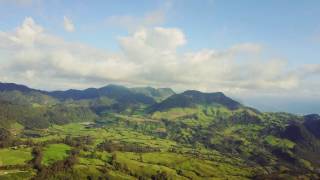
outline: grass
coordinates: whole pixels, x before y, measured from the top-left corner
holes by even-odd
[[[13,149],[8,148],[6,149],[0,149],[0,166],[13,165],[20,165],[24,164],[28,161],[32,159],[31,153],[31,149],[29,148],[23,148],[15,150]]]
[[[137,179],[133,177],[118,171],[109,170],[108,173],[108,177],[109,175],[110,180],[120,180],[118,179],[125,180],[133,180]]]
[[[240,157],[234,156],[230,157],[225,154],[219,152],[208,148],[202,144],[181,144],[177,141],[155,137],[152,133],[154,129],[167,130],[161,121],[154,119],[168,118],[173,121],[179,121],[188,127],[176,133],[180,136],[191,137],[195,131],[191,128],[199,128],[200,132],[212,131],[206,128],[213,123],[217,123],[222,120],[226,125],[215,127],[217,131],[211,138],[213,144],[217,145],[226,143],[225,139],[241,141],[239,148],[246,153],[251,147],[251,141],[259,138],[259,133],[263,127],[259,124],[232,124],[227,121],[218,119],[219,114],[225,114],[229,116],[237,112],[231,112],[226,110],[222,107],[211,107],[200,108],[188,109],[177,108],[166,112],[156,112],[152,118],[148,117],[116,115],[118,124],[107,124],[98,128],[92,128],[80,123],[72,123],[64,125],[54,125],[50,127],[44,132],[39,131],[41,137],[37,138],[28,138],[37,143],[47,142],[50,145],[43,147],[43,155],[42,164],[48,166],[55,162],[66,158],[71,147],[64,144],[50,144],[50,140],[60,140],[69,135],[73,137],[84,136],[88,136],[92,137],[94,143],[81,150],[78,156],[79,161],[74,167],[76,171],[85,175],[92,175],[92,177],[98,177],[101,172],[101,168],[105,168],[109,169],[105,173],[109,175],[110,179],[135,179],[139,176],[144,176],[149,178],[159,172],[165,172],[172,179],[246,179],[252,176],[254,167],[247,167]],[[160,152],[139,153],[127,152],[115,152],[116,158],[111,163],[112,157],[112,153],[97,151],[97,145],[105,140],[110,140],[123,143],[137,144],[143,146],[150,146],[156,148],[160,148]],[[25,164],[26,160],[22,160],[22,158],[18,162],[19,156],[14,154],[10,156],[11,151],[21,151],[15,150],[7,149],[8,153],[0,149],[0,163],[6,164],[11,163]],[[261,137],[261,142],[266,142],[273,146],[279,146],[292,147],[295,145],[290,142],[271,136],[266,138]],[[31,160],[30,148],[27,152],[29,158],[25,159]],[[120,164],[120,167],[115,168],[114,161]],[[307,167],[309,162],[302,161]],[[5,155],[7,159],[1,160]],[[173,148],[173,152],[167,152]],[[136,124],[140,129],[135,128]],[[14,160],[7,160],[12,157]]]
[[[10,129],[11,133],[15,135],[21,133],[22,129],[23,131],[23,126],[21,124],[17,123],[13,123],[10,127]]]
[[[101,173],[96,166],[92,165],[75,165],[74,168],[75,171],[78,176],[77,179],[88,179],[87,177],[89,176],[93,178],[91,179],[98,179],[99,175],[101,175]]]
[[[33,178],[31,177],[35,175],[35,172],[30,170],[26,171],[22,170],[0,170],[0,180],[27,180]]]
[[[162,119],[162,118],[174,120],[175,119],[189,115],[191,115],[197,113],[198,110],[193,108],[173,108],[167,111],[161,112],[158,111],[156,112],[152,115],[153,120],[154,119]]]
[[[192,172],[196,174],[201,177],[215,177],[234,176],[245,176],[250,174],[249,170],[241,169],[231,164],[219,162],[204,160],[189,156],[185,155],[163,152],[158,153],[147,153],[142,156],[143,161],[150,163],[158,164],[179,170],[187,171]]]
[[[275,147],[284,148],[290,149],[294,148],[295,144],[295,143],[289,140],[285,139],[281,139],[271,135],[270,135],[266,137],[265,140],[267,143],[268,144]]]
[[[116,161],[126,167],[128,170],[129,171],[137,176],[141,176],[150,177],[158,172],[166,172],[171,179],[187,179],[183,177],[178,175],[175,170],[168,167],[156,164],[141,162],[138,160],[136,158],[133,153],[122,153],[118,152],[117,155],[117,159]]]
[[[65,136],[63,135],[47,135],[49,136],[45,136],[37,138],[32,138],[32,141],[37,143],[42,142],[53,140],[57,140],[65,138]]]
[[[45,165],[49,165],[56,161],[65,159],[68,155],[67,156],[67,151],[71,150],[71,147],[67,145],[63,144],[51,144],[44,148],[43,155],[42,163]]]
[[[89,165],[102,166],[106,163],[102,161],[102,160],[94,158],[86,158],[80,157],[79,159],[79,163],[82,165]]]
[[[59,125],[54,125],[50,130],[51,132],[55,132],[61,134],[74,135],[78,135],[83,131],[85,131],[85,127],[82,124],[78,123],[71,123],[69,124],[61,126]]]
[[[92,177],[92,179],[100,179],[98,178],[101,174],[102,173],[98,170],[97,166],[91,165],[77,165],[73,167],[77,173],[79,177],[79,179],[87,179],[88,176]],[[133,177],[126,174],[122,172],[110,169],[109,168],[107,172],[108,176],[108,179],[113,180],[123,179],[124,180],[133,180],[137,179]]]
[[[52,130],[57,131],[61,134],[71,133],[72,136],[89,135],[95,139],[94,147],[105,139],[130,143],[137,143],[142,145],[146,145],[154,147],[160,147],[162,152],[143,153],[117,152],[117,162],[128,168],[129,172],[133,173],[137,176],[145,176],[150,177],[160,171],[160,172],[164,171],[173,179],[183,179],[186,177],[194,179],[205,178],[215,178],[244,179],[250,175],[250,169],[246,169],[241,167],[237,167],[238,162],[234,162],[231,159],[225,160],[216,153],[215,153],[209,157],[214,157],[215,161],[214,162],[197,158],[190,155],[165,152],[171,147],[181,147],[176,142],[165,139],[157,138],[134,131],[124,127],[113,127],[86,129],[80,124],[74,123],[62,126],[54,126]],[[96,152],[94,153],[84,151],[80,153],[79,162],[80,167],[90,166],[92,169],[103,166],[111,160],[110,159],[111,154],[104,152]],[[115,179],[131,179],[132,177],[116,171],[109,171],[109,175]],[[182,153],[189,151],[191,148],[182,148],[183,152]],[[205,149],[200,148],[201,153],[210,153],[203,150]],[[229,132],[232,133],[236,129],[230,129]],[[254,129],[257,127],[253,127],[250,129]]]
[[[53,125],[45,129],[25,129],[18,123],[12,124],[10,131],[18,140],[30,140],[38,146],[41,146],[43,154],[42,164],[48,166],[55,162],[66,158],[71,147],[64,144],[56,144],[63,141],[66,136],[76,137],[83,136],[91,136],[93,144],[84,144],[82,148],[77,146],[80,152],[77,156],[78,160],[71,170],[61,171],[59,177],[69,177],[65,175],[73,173],[77,175],[76,179],[85,179],[90,178],[97,179],[107,175],[109,179],[136,179],[140,176],[144,176],[148,179],[159,172],[164,172],[172,179],[247,179],[252,178],[255,172],[278,172],[283,172],[292,168],[286,167],[280,168],[287,165],[273,155],[272,150],[276,147],[283,149],[291,155],[297,155],[300,171],[313,170],[314,164],[309,157],[299,157],[292,149],[296,145],[291,141],[280,138],[277,130],[285,127],[288,122],[295,118],[288,114],[282,113],[259,113],[244,107],[233,111],[218,105],[200,106],[190,108],[175,108],[162,112],[156,112],[152,114],[145,114],[140,107],[137,111],[135,106],[130,106],[125,113],[105,112],[95,127],[84,123],[72,123],[64,125]],[[34,144],[28,143],[31,149],[0,149],[0,166],[9,165],[27,165],[26,162],[32,158],[30,152]],[[135,151],[142,152],[148,147],[159,148],[160,152],[137,153],[129,152],[128,148],[121,149],[122,152],[107,152],[97,146],[106,140],[110,140],[116,144],[126,144],[131,146],[138,145]],[[2,177],[19,179],[25,173],[23,168],[19,169],[13,168],[9,170],[0,170],[0,180]],[[76,108],[94,103],[88,100],[70,102],[67,106],[75,108],[72,112],[72,121],[78,118],[77,113],[81,113]],[[98,103],[102,105],[110,105],[114,103],[107,99],[100,99]],[[36,170],[31,167],[27,171],[35,174]],[[33,104],[35,109],[42,108],[37,104]],[[260,166],[258,160],[268,165]],[[262,161],[266,158],[270,159],[270,163]],[[86,122],[88,118],[82,117],[81,121]]]
[[[108,128],[110,127],[103,128],[99,128],[85,129],[83,125],[75,123],[62,126],[56,125],[49,129],[50,132],[57,133],[60,137],[64,137],[65,135],[80,136],[85,136],[87,135],[92,137],[95,141],[93,147],[102,142],[106,139],[119,141],[123,142],[134,143],[151,146],[154,147],[158,147],[165,150],[171,147],[176,145],[176,142],[170,140],[158,138],[138,132],[136,132],[128,128],[122,127],[116,127]],[[52,136],[47,137],[43,137],[40,139],[50,139],[58,136]]]
[[[126,166],[130,171],[149,177],[154,174],[158,171],[162,172],[166,172],[170,178],[175,179],[185,179],[185,177],[196,179],[218,178],[231,179],[247,179],[251,174],[250,169],[241,168],[231,164],[219,162],[215,162],[206,160],[198,159],[195,157],[180,154],[164,152],[157,152],[140,154],[134,153],[129,153],[117,152],[117,161]],[[176,173],[179,172],[179,174]]]

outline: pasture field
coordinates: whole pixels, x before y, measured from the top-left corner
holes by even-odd
[[[0,166],[17,165],[22,165],[26,163],[28,161],[32,159],[31,152],[31,148],[23,148],[15,149],[11,148],[7,148],[5,149],[0,149]]]
[[[62,160],[67,157],[67,151],[71,150],[71,147],[67,145],[63,144],[51,144],[49,145],[43,149],[43,156],[42,163],[45,165],[49,165],[56,161],[61,160]]]
[[[0,170],[0,178],[19,179],[18,177],[30,177],[36,175],[42,178],[41,172],[51,173],[56,172],[49,179],[60,179],[66,177],[76,177],[80,179],[90,178],[95,179],[107,177],[111,179],[137,179],[141,178],[152,179],[163,177],[171,179],[250,179],[255,173],[265,171],[261,166],[247,166],[241,157],[226,155],[217,150],[210,148],[200,143],[193,143],[191,138],[198,138],[196,128],[211,128],[208,123],[216,119],[210,119],[206,114],[214,115],[220,113],[226,113],[223,108],[217,109],[208,108],[203,110],[177,109],[162,113],[155,114],[155,117],[149,117],[143,118],[136,115],[114,115],[118,121],[111,120],[107,118],[94,122],[71,123],[63,125],[53,125],[44,130],[26,130],[27,134],[37,135],[33,137],[24,135],[19,139],[26,144],[25,147],[19,146],[10,148],[0,149],[0,166],[17,165],[22,166],[16,168],[12,167],[5,171]],[[255,148],[251,141],[259,139],[258,133],[262,130],[262,125],[245,125],[239,124],[226,125],[208,139],[210,143],[223,146],[227,138],[240,142],[239,147],[244,154]],[[270,135],[260,140],[270,146],[290,149],[294,147],[294,143]],[[166,122],[155,118],[171,117],[172,121]],[[310,166],[308,161],[300,161],[306,166]],[[166,137],[159,136],[158,132],[165,133]],[[179,117],[187,115],[186,119],[180,120]],[[36,146],[40,152],[34,153]],[[213,133],[204,131],[200,133]],[[21,128],[20,133],[25,132]]]

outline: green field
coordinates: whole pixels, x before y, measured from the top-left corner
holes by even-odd
[[[271,123],[253,112],[237,110],[233,112],[227,111],[223,108],[203,108],[199,107],[193,110],[176,108],[169,111],[155,114],[156,119],[150,116],[144,118],[136,115],[113,114],[112,117],[107,116],[102,118],[98,123],[71,123],[63,125],[53,125],[46,129],[19,129],[21,136],[20,140],[27,145],[0,149],[0,167],[11,165],[21,165],[17,167],[10,167],[6,170],[0,170],[0,179],[28,179],[32,176],[37,176],[41,179],[59,179],[68,178],[85,179],[89,177],[93,179],[105,178],[114,179],[136,179],[143,178],[150,179],[155,178],[180,179],[251,179],[256,173],[267,173],[267,169],[278,161],[277,157],[267,152],[265,148],[279,149],[290,157],[296,144],[291,141],[275,135],[260,135]],[[314,168],[309,160],[299,158],[296,163],[301,167],[313,172]],[[41,153],[41,161],[37,164],[36,158],[32,153],[37,146]],[[263,163],[270,163],[264,167],[259,164],[248,164],[253,163],[252,158],[256,158]],[[65,166],[71,162],[71,152],[78,150],[70,166]],[[280,166],[281,173],[289,170],[286,166]],[[41,177],[42,172],[49,173],[51,177]],[[216,118],[221,116],[229,119]],[[32,134],[36,137],[25,136]],[[287,177],[285,173],[282,177]]]
[[[67,153],[71,148],[70,146],[63,144],[51,144],[49,145],[43,149],[43,156],[42,163],[46,165],[49,165],[56,161],[61,160],[62,160],[67,157]]]
[[[3,180],[27,180],[32,178],[35,174],[36,173],[31,170],[26,170],[28,171],[24,170],[0,170],[0,179]]]
[[[76,172],[81,170],[80,174],[83,173],[81,169],[88,168],[85,172],[94,176],[99,176],[100,169],[103,167],[108,167],[108,177],[115,179],[119,178],[128,179],[133,179],[139,176],[150,177],[160,172],[164,172],[169,177],[173,179],[188,179],[190,178],[197,179],[201,178],[206,179],[218,178],[241,179],[248,179],[252,174],[252,168],[246,167],[240,168],[236,165],[241,162],[236,159],[229,158],[222,155],[216,151],[209,150],[203,147],[199,146],[197,150],[198,155],[193,154],[194,148],[187,145],[180,144],[173,140],[161,138],[131,130],[125,127],[117,126],[98,128],[85,128],[85,125],[80,123],[73,123],[65,125],[57,125],[50,127],[42,137],[31,138],[32,142],[39,143],[54,142],[58,140],[62,141],[66,136],[77,137],[90,136],[93,140],[92,144],[84,144],[85,150],[81,150],[78,156],[78,161],[75,167]],[[62,143],[50,143],[42,147],[43,156],[41,161],[43,165],[48,166],[52,165],[55,161],[63,160],[69,156],[67,152],[74,148]],[[147,152],[143,153],[127,152],[106,152],[97,149],[98,145],[107,139],[116,142],[126,144],[131,144],[144,147],[149,146],[155,148],[159,148],[160,152]],[[23,151],[28,154],[28,161],[32,158],[30,153],[31,149],[22,150],[24,149],[12,150],[7,149],[0,152],[3,153],[16,153],[20,155],[14,158],[21,156]],[[173,148],[176,149],[177,153],[168,151]],[[115,162],[119,168],[114,169]],[[6,164],[11,160],[5,160]],[[116,159],[111,158],[116,155]],[[23,160],[18,161],[23,164]]]
[[[21,148],[16,150],[11,148],[6,148],[8,149],[0,149],[0,166],[13,165],[22,165],[26,163],[28,161],[32,159],[31,152],[31,148]]]
[[[246,179],[246,177],[250,177],[251,173],[250,169],[242,169],[230,164],[226,163],[203,160],[198,159],[195,157],[173,153],[163,152],[157,153],[145,153],[141,154],[129,153],[117,153],[118,161],[124,165],[128,166],[129,170],[133,172],[140,172],[145,176],[150,176],[158,171],[163,171],[167,173],[170,177],[174,179],[205,178],[215,178],[238,179]]]

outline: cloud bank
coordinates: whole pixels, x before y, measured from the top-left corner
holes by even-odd
[[[65,31],[70,32],[74,32],[75,30],[74,24],[73,24],[72,20],[65,16],[63,18],[64,21],[63,22]]]
[[[16,82],[31,85],[29,86],[51,89],[84,88],[90,86],[98,86],[110,83],[116,83],[128,85],[144,85],[173,87],[178,90],[189,89],[197,89],[207,91],[222,91],[234,94],[275,93],[289,93],[305,92],[314,93],[312,89],[320,87],[313,78],[320,74],[320,64],[308,65],[294,69],[290,68],[283,59],[266,59],[262,56],[264,49],[260,44],[246,43],[237,44],[224,50],[204,49],[197,51],[187,51],[182,49],[187,43],[187,38],[181,29],[175,28],[153,27],[140,27],[126,36],[118,39],[121,52],[108,52],[81,43],[71,42],[49,33],[40,25],[28,16],[20,26],[9,32],[0,31],[0,81]],[[67,25],[72,21],[65,18],[66,31],[73,31],[75,27]]]

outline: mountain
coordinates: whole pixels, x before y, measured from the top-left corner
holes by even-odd
[[[320,130],[319,132],[320,126],[320,116],[317,114],[312,114],[304,116],[305,121],[303,122],[305,123],[303,123],[306,128],[316,137],[320,139]]]
[[[0,83],[0,91],[3,92],[16,91],[24,93],[28,93],[33,92],[41,93],[44,95],[48,95],[55,98],[62,100],[72,99],[74,100],[91,99],[98,98],[104,96],[124,102],[141,103],[148,104],[152,104],[155,102],[153,97],[160,97],[169,96],[172,90],[171,89],[161,88],[159,89],[147,88],[148,90],[152,89],[152,93],[144,93],[147,92],[139,88],[134,88],[130,89],[123,86],[115,85],[110,85],[99,88],[90,88],[83,90],[78,90],[72,89],[64,91],[44,91],[30,88],[26,86],[12,83]]]
[[[64,124],[74,122],[89,121],[93,121],[97,115],[87,106],[83,106],[80,104],[72,104],[63,102],[50,95],[50,92],[29,88],[29,87],[12,83],[0,83],[0,127],[9,127],[16,123],[17,123],[29,129],[40,128],[46,128],[53,124]]]
[[[175,94],[175,93],[172,89],[168,88],[159,88],[145,87],[137,87],[135,88],[130,88],[130,90],[136,93],[140,93],[153,98],[159,102]]]
[[[293,141],[297,143],[301,143],[310,142],[307,144],[314,145],[317,143],[312,143],[318,139],[320,140],[320,130],[319,132],[320,126],[320,116],[316,114],[311,114],[303,117],[303,121],[294,121],[287,126],[282,134],[282,136]]]
[[[171,89],[146,87],[132,88],[116,85],[109,85],[99,88],[90,88],[82,90],[44,91],[33,89],[26,86],[8,83],[0,83],[0,179],[5,176],[9,179],[22,179],[26,177],[30,179],[105,179],[293,179],[297,177],[301,179],[320,179],[320,116],[316,114],[302,116],[283,112],[273,113],[261,112],[241,104],[221,92],[207,93],[191,90],[176,94]],[[5,157],[13,157],[18,159],[16,163]],[[14,173],[7,175],[2,175],[4,170]],[[20,174],[13,172],[21,172],[25,172]],[[53,151],[56,155],[52,156]]]
[[[159,103],[155,104],[150,108],[151,112],[169,110],[167,109],[176,108],[181,108],[194,107],[198,105],[206,106],[215,105],[220,105],[232,110],[236,109],[242,106],[241,104],[226,96],[222,93],[221,92],[213,93],[205,93],[198,91],[193,90],[189,90],[180,94],[176,94],[171,96],[163,101]]]
[[[98,88],[90,88],[83,90],[76,90],[58,91],[48,92],[48,95],[63,100],[71,99],[76,100],[89,99],[98,98],[104,96],[117,101],[120,103],[133,104],[138,103],[147,104],[151,104],[156,103],[154,99],[143,94],[134,92],[130,90],[130,89],[123,86],[113,85],[109,85],[104,87]]]
[[[3,100],[11,102],[17,104],[22,104],[26,105],[35,104],[53,104],[57,103],[57,100],[53,97],[47,95],[47,92],[35,89],[30,88],[26,86],[12,83],[0,83],[0,99]]]
[[[320,126],[320,120],[319,115],[310,114],[310,115],[304,116],[304,120],[299,122],[299,121],[292,122],[287,125],[284,130],[280,133],[281,137],[289,140],[295,143],[295,147],[293,152],[286,152],[279,149],[278,152],[281,152],[280,157],[285,159],[291,161],[291,163],[295,163],[298,158],[304,159],[315,164],[320,165],[319,157],[320,151],[320,138],[319,134]]]
[[[13,83],[1,83],[0,81],[0,91],[12,91],[16,90],[17,91],[24,92],[39,91],[39,90],[32,89],[26,86]]]

